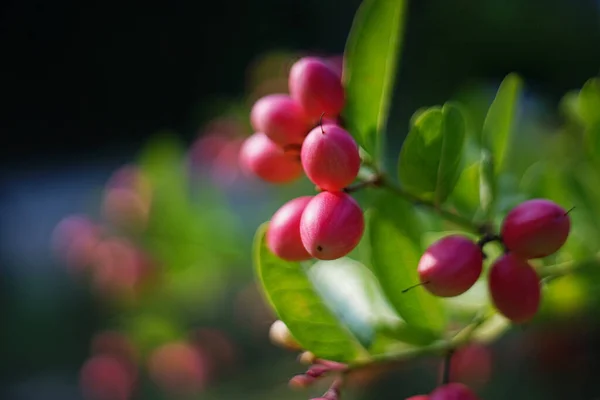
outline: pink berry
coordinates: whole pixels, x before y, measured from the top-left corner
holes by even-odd
[[[84,399],[89,400],[127,400],[131,399],[135,386],[135,377],[131,375],[131,371],[120,359],[107,355],[96,355],[86,361],[84,365],[81,367],[79,381]]]
[[[405,399],[406,400],[429,400],[429,396],[425,395],[416,395]]]
[[[285,183],[290,182],[298,178],[302,175],[302,167],[297,155],[286,154],[283,149],[278,146],[267,137],[264,133],[258,132],[247,138],[242,145],[239,156],[240,158],[240,165],[243,170],[251,173],[270,183]]]
[[[500,257],[495,261],[490,270],[488,280],[489,291],[494,304],[498,311],[513,322],[518,324],[529,321],[536,313],[540,306],[541,293],[538,275],[532,266],[526,261],[511,253],[508,253]]]
[[[318,126],[309,133],[302,146],[301,153],[301,161],[305,172],[309,179],[323,190],[330,191],[339,191],[353,182],[357,177],[360,167],[361,161],[357,144],[349,133],[337,125],[329,124]]]
[[[456,350],[452,357],[450,367],[450,379],[454,382],[460,382],[468,385],[472,387],[481,387],[487,383],[491,377],[492,367],[492,355],[490,350],[486,346],[479,344],[473,343]]]
[[[334,117],[340,114],[345,104],[345,93],[338,73],[325,62],[318,58],[314,57],[306,57],[299,60],[292,66],[289,76],[289,88],[291,97],[298,101],[304,109],[306,114],[313,119],[318,119],[322,113],[330,117]]]
[[[303,245],[300,235],[300,222],[303,211],[312,198],[312,196],[304,196],[292,200],[286,203],[280,208],[275,213],[271,219],[266,236],[267,243],[270,250],[276,255],[284,260],[293,261],[300,261],[312,258]]]
[[[439,240],[429,247],[420,259],[418,266],[418,272],[424,287],[432,294],[442,297],[451,297],[460,295],[472,287],[482,273],[483,255],[481,250],[477,244],[466,237],[459,235],[450,235]]]
[[[511,210],[504,220],[501,231],[501,235],[505,245],[511,252],[525,259],[541,258],[555,253],[567,240],[570,230],[570,219],[567,212],[561,207],[552,201],[544,199],[532,199],[524,202]]]
[[[210,362],[203,351],[189,343],[180,341],[166,343],[153,350],[148,359],[147,364],[147,369],[152,380],[162,389],[173,397],[180,397],[187,398],[199,393],[208,384],[210,369]]]
[[[356,201],[349,195],[343,192],[321,192],[312,198],[303,212],[300,224],[300,231],[302,242],[307,251],[315,258],[323,260],[330,260],[337,259],[346,255],[356,247],[362,236],[364,229],[364,218],[362,210]]]
[[[429,400],[480,400],[473,391],[463,384],[453,382],[439,387],[434,390],[429,396]]]
[[[298,103],[289,96],[284,94],[272,94],[261,98],[255,103],[251,111],[251,122],[253,127],[256,131],[263,132],[274,142],[280,146],[284,146],[292,144],[300,145],[310,128],[310,122],[303,109]]]

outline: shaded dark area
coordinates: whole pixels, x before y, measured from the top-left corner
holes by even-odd
[[[102,152],[127,152],[138,148],[149,135],[160,129],[174,129],[190,140],[196,133],[197,127],[211,116],[208,108],[215,96],[237,97],[244,94],[245,67],[259,54],[272,48],[341,52],[358,1],[334,2],[265,0],[260,2],[159,2],[154,5],[142,2],[109,2],[89,3],[73,2],[11,1],[3,6],[2,27],[4,116],[0,128],[5,134],[2,158],[4,165],[91,159]],[[571,1],[487,2],[465,1],[430,1],[412,2],[398,87],[399,91],[397,108],[405,121],[418,106],[443,101],[468,79],[479,78],[501,79],[508,71],[521,72],[530,87],[556,99],[566,90],[577,86],[598,71],[600,39],[597,3],[590,0]]]

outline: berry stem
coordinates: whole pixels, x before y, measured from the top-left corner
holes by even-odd
[[[482,329],[486,328],[485,340],[482,338],[478,338],[479,341],[491,341],[501,334],[510,325],[504,324],[492,324],[492,319],[496,314],[494,311],[480,312],[470,323],[449,339],[441,339],[426,346],[404,349],[398,351],[375,355],[366,360],[357,362],[348,366],[343,374],[350,374],[355,371],[368,368],[376,364],[396,365],[408,359],[426,355],[432,355],[445,356],[456,349],[465,345],[471,341],[480,328]],[[492,326],[488,327],[483,325],[489,321]]]
[[[585,260],[579,261],[569,261],[557,264],[549,265],[541,267],[538,271],[541,279],[543,279],[546,283],[550,281],[572,273],[580,269],[583,269],[589,267],[597,267],[600,262],[600,253],[598,253],[593,256]]]
[[[480,226],[474,222],[469,218],[443,208],[430,201],[425,200],[408,192],[400,186],[392,182],[387,178],[379,174],[379,182],[378,186],[384,187],[399,196],[404,198],[418,206],[422,206],[430,209],[437,213],[439,216],[448,221],[476,233],[485,234],[489,234],[487,226]]]
[[[444,358],[443,363],[443,368],[442,381],[440,386],[443,385],[448,384],[450,381],[450,375],[451,363],[452,357],[454,353],[454,349],[449,349]]]
[[[497,239],[493,231],[493,227],[488,224],[479,225],[472,221],[472,219],[454,212],[447,210],[432,202],[421,198],[412,194],[393,182],[382,173],[375,172],[372,176],[357,183],[347,187],[343,190],[347,193],[352,193],[368,187],[380,187],[388,190],[416,205],[428,208],[436,213],[444,219],[461,227],[469,230],[475,233],[480,234]]]
[[[451,338],[437,341],[427,346],[405,349],[400,351],[377,355],[368,360],[362,361],[359,363],[352,364],[344,371],[344,375],[348,375],[355,371],[369,368],[375,365],[385,365],[394,366],[400,364],[406,360],[412,358],[429,355],[435,355],[445,357],[443,378],[446,383],[449,381],[450,365],[450,359],[453,353],[456,349],[465,345],[474,340],[481,342],[488,342],[492,341],[504,332],[510,326],[503,317],[499,319],[496,312],[489,310],[480,313],[475,317],[471,323],[463,328]]]
[[[344,192],[348,193],[352,193],[363,189],[369,187],[381,187],[381,175],[375,174],[369,178],[356,183],[345,188],[344,187]]]

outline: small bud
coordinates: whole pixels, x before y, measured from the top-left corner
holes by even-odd
[[[297,375],[290,379],[289,384],[290,387],[297,390],[304,389],[308,387],[313,384],[316,380],[316,378],[303,374],[299,374],[301,375]]]
[[[328,360],[319,360],[318,363],[326,367],[330,370],[335,371],[345,371],[348,367],[346,364]]]
[[[307,351],[304,352],[299,355],[298,359],[299,363],[303,364],[304,365],[311,365],[315,363],[317,359],[315,355],[311,352]]]
[[[301,350],[300,346],[291,334],[291,333],[283,321],[277,319],[271,326],[269,333],[269,337],[272,343],[280,347],[294,351]]]
[[[331,371],[331,369],[323,365],[315,365],[311,367],[310,367],[306,373],[306,375],[316,378],[319,378]]]

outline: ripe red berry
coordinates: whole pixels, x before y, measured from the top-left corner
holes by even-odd
[[[285,94],[272,94],[260,98],[253,106],[250,117],[252,125],[255,131],[262,132],[274,142],[280,146],[284,146],[292,144],[302,144],[304,138],[311,127],[309,120],[300,104]]]
[[[429,396],[429,400],[480,400],[473,391],[463,384],[453,382],[439,387],[434,390]]]
[[[418,271],[421,283],[432,294],[442,297],[451,297],[460,295],[470,289],[480,276],[483,264],[483,253],[477,244],[468,238],[460,235],[450,235],[439,240],[429,247],[420,259],[418,266]]]
[[[300,261],[312,258],[303,245],[300,235],[300,222],[303,211],[312,198],[312,196],[304,196],[292,200],[286,203],[280,208],[275,213],[271,219],[266,236],[267,244],[270,250],[276,255],[284,260],[293,261]]]
[[[362,210],[356,201],[349,195],[343,192],[322,192],[313,197],[303,212],[300,224],[301,239],[306,249],[313,257],[323,260],[330,260],[337,259],[346,255],[356,247],[362,236],[364,229],[364,218]]]
[[[240,150],[240,167],[246,172],[250,172],[264,180],[271,183],[285,183],[290,182],[300,177],[302,173],[302,167],[297,155],[286,154],[283,149],[278,146],[273,142],[263,133],[257,132],[245,140]]]
[[[544,199],[532,199],[524,202],[511,210],[504,220],[501,231],[501,235],[504,243],[511,252],[525,259],[541,258],[555,253],[567,240],[570,230],[570,219],[567,212],[561,207],[552,201]]]
[[[429,396],[427,395],[416,395],[405,399],[406,400],[429,400]]]
[[[328,124],[322,126],[318,126],[309,133],[302,146],[301,153],[301,162],[307,177],[320,188],[327,191],[339,191],[353,182],[358,174],[361,162],[358,147],[351,135],[346,130],[336,125]]]
[[[345,103],[345,93],[338,73],[334,70],[325,62],[315,57],[306,57],[299,60],[292,66],[289,76],[289,88],[291,97],[299,102],[309,117],[313,119],[318,119],[322,113],[330,117],[335,117],[339,115],[343,108]]]
[[[529,321],[536,313],[540,304],[541,293],[538,275],[529,263],[511,253],[499,257],[495,262],[490,269],[488,280],[489,291],[495,306],[499,312],[514,323],[523,323]]]

